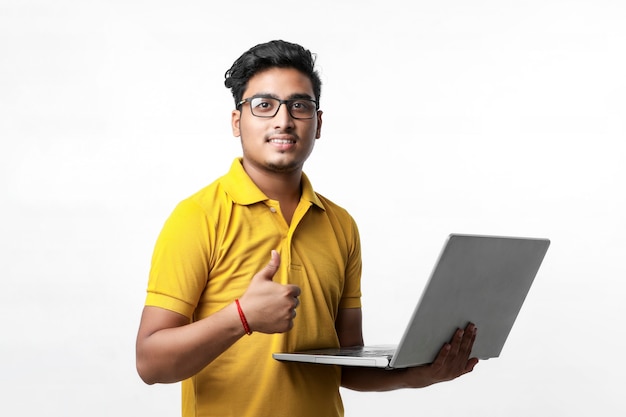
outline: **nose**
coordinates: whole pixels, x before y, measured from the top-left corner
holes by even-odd
[[[288,105],[285,103],[281,103],[277,113],[274,117],[275,128],[290,128],[294,126],[294,120],[288,110]]]

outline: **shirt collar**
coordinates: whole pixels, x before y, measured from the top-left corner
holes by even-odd
[[[242,163],[242,158],[236,158],[233,162],[229,171],[226,175],[222,177],[221,182],[225,190],[235,203],[242,205],[249,205],[260,202],[270,200],[256,185],[244,170]],[[306,175],[302,172],[301,186],[302,184],[302,194],[301,199],[309,202],[317,206],[323,210],[325,209],[321,201],[318,196],[314,191],[311,183]]]

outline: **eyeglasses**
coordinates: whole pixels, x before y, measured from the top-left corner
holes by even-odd
[[[270,97],[253,97],[244,99],[238,103],[237,108],[246,102],[250,103],[250,108],[253,115],[257,117],[268,118],[274,117],[278,112],[282,104],[286,104],[290,116],[295,119],[312,119],[316,114],[318,108],[315,100],[303,98],[282,100]]]

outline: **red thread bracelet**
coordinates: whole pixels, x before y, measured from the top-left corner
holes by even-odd
[[[240,318],[244,329],[247,335],[251,335],[252,333],[244,313],[240,306],[239,299],[235,299],[235,301]]]

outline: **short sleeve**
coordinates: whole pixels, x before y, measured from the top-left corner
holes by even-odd
[[[184,315],[191,318],[202,293],[206,287],[210,269],[210,255],[215,234],[206,213],[200,205],[191,198],[180,203],[174,210],[165,223],[157,240],[152,258],[147,292],[146,305],[161,307]]]
[[[355,221],[350,216],[351,222],[351,233],[347,234],[350,238],[350,251],[346,267],[346,271],[344,289],[342,297],[340,301],[339,308],[361,308],[361,279],[362,267],[361,250],[360,237],[357,226]]]

